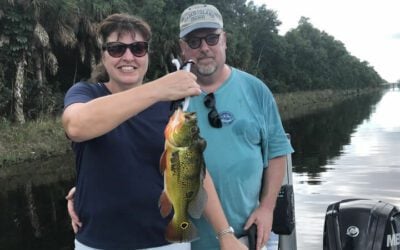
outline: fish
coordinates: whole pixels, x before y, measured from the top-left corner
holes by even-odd
[[[165,239],[170,242],[190,242],[199,238],[196,227],[193,223],[192,218],[197,219],[201,217],[207,200],[207,194],[203,186],[206,170],[203,154],[206,147],[206,142],[200,135],[200,130],[197,124],[197,116],[195,112],[185,112],[179,107],[172,115],[164,131],[165,139],[165,146],[160,161],[160,170],[164,177],[164,189],[159,200],[160,213],[164,218],[174,212],[173,216],[166,228],[165,233]]]

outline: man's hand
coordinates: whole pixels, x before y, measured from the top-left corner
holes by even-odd
[[[75,187],[73,187],[68,193],[66,197],[65,197],[67,201],[67,207],[69,215],[71,219],[71,223],[73,230],[75,234],[77,233],[80,227],[82,227],[82,224],[79,219],[74,209],[74,201]]]
[[[256,249],[260,249],[265,246],[269,238],[269,235],[271,231],[272,227],[273,215],[273,211],[260,207],[258,207],[250,216],[246,223],[244,228],[245,230],[249,229],[252,224],[256,224],[257,228],[257,245]]]

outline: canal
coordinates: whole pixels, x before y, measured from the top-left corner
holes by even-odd
[[[298,250],[323,250],[323,233],[326,210],[329,204],[351,198],[363,198],[383,201],[400,207],[400,111],[400,89],[393,89],[381,95],[367,96],[346,102],[336,107],[311,115],[285,122],[286,129],[292,136],[292,142],[296,151],[293,155],[293,179],[295,192],[297,239]]]

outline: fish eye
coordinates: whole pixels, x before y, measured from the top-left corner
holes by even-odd
[[[180,225],[180,226],[182,229],[186,229],[189,225],[189,223],[187,222],[182,222]]]
[[[193,126],[193,128],[192,126],[190,132],[193,134],[197,134],[199,132],[199,128],[197,126]]]

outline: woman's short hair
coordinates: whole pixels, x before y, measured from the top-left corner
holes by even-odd
[[[98,27],[97,38],[99,48],[101,48],[103,44],[107,42],[108,37],[113,33],[116,32],[119,37],[124,34],[129,33],[134,36],[137,32],[141,34],[144,40],[150,42],[152,35],[151,29],[148,23],[142,19],[140,17],[124,13],[116,13],[109,16],[102,21]],[[94,69],[91,74],[89,81],[94,83],[99,82],[105,82],[109,81],[109,77],[103,64],[100,62]]]

